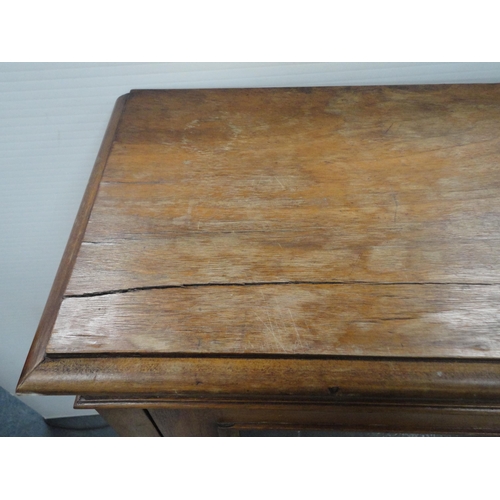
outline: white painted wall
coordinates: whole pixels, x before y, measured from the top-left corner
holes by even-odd
[[[0,63],[0,361],[0,386],[13,393],[44,306],[116,98],[134,88],[199,88],[436,83],[500,83],[500,63],[275,63],[130,63],[108,64],[58,63]],[[72,409],[74,397],[21,396],[22,400],[48,418],[84,414]]]

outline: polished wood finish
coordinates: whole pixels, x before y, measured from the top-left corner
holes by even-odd
[[[161,400],[125,400],[121,402],[102,398],[79,398],[78,408],[97,408],[99,412],[108,411],[125,414],[138,405],[147,405],[149,414],[162,434],[166,436],[212,437],[217,435],[223,437],[238,437],[240,430],[328,430],[380,433],[406,433],[471,436],[492,436],[499,435],[498,409],[478,406],[448,406],[441,403],[431,404],[416,404],[409,402],[382,403],[378,401],[325,403],[300,400],[286,402],[232,402],[206,403],[199,400],[181,404]],[[136,435],[135,421],[122,418],[121,432],[125,435]]]
[[[498,435],[498,428],[495,417],[497,411],[487,408],[464,408],[435,405],[394,405],[375,403],[325,405],[316,403],[277,403],[272,405],[255,403],[224,404],[207,407],[198,403],[191,406],[176,408],[166,408],[164,403],[153,406],[147,411],[131,407],[105,408],[110,402],[80,399],[78,407],[82,408],[95,407],[122,436],[133,436],[238,437],[240,430],[323,430],[327,429],[345,431],[381,433],[416,433],[425,434],[432,433],[441,435],[454,434],[476,436]]]
[[[108,398],[127,395],[127,399],[143,398],[149,394],[153,405],[163,397],[170,401],[201,399],[206,402],[255,398],[274,401],[284,398],[321,398],[330,403],[344,397],[368,399],[458,401],[462,404],[478,404],[482,402],[488,406],[500,406],[498,395],[500,380],[500,363],[484,362],[397,359],[343,358],[328,359],[226,358],[110,357],[89,357],[49,358],[37,368],[36,375],[25,381],[22,389],[27,392],[58,394],[80,394],[94,396],[104,395]]]
[[[340,284],[281,284],[153,289],[91,297],[65,298],[47,349],[48,354],[80,353],[91,354],[112,352],[122,354],[146,353],[163,354],[242,354],[396,356],[423,357],[429,356],[463,358],[488,358],[500,356],[500,336],[496,334],[500,323],[500,286],[426,284],[422,285]]]
[[[118,100],[63,261],[18,387],[19,392],[86,395],[77,404],[111,410],[148,408],[163,435],[228,435],[232,417],[243,427],[246,413],[254,424],[322,426],[372,428],[365,416],[354,417],[371,405],[374,421],[385,430],[438,432],[500,433],[500,171],[500,85],[441,85],[433,86],[134,91]],[[254,413],[249,404],[261,404],[263,413]]]
[[[264,430],[271,429],[298,429],[323,430],[327,429],[360,432],[389,433],[435,433],[440,435],[453,434],[477,436],[498,434],[499,430],[495,415],[491,410],[449,408],[360,405],[355,406],[349,405],[323,406],[284,405],[272,408],[256,408],[246,405],[238,407],[226,407],[219,410],[177,410],[155,409],[151,410],[152,416],[162,432],[177,431],[177,435],[208,437],[217,435],[231,437],[236,435],[236,431],[244,429]],[[178,428],[182,425],[189,425],[189,428]]]

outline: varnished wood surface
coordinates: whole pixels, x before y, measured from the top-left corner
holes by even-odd
[[[494,85],[172,91],[133,92],[127,103],[54,332],[48,346],[48,353],[212,353],[453,357],[495,357],[499,355],[500,215],[500,86]],[[184,285],[205,285],[190,289],[150,289]],[[212,284],[267,285],[224,288]]]
[[[500,362],[443,360],[379,359],[342,357],[337,359],[215,358],[190,357],[186,358],[136,356],[127,358],[105,357],[67,357],[47,358],[19,388],[24,392],[58,394],[77,394],[102,396],[120,406],[136,401],[143,407],[156,402],[161,405],[176,402],[182,405],[198,400],[207,406],[211,401],[222,404],[232,401],[255,399],[268,403],[285,398],[296,400],[322,399],[327,403],[344,399],[354,400],[431,401],[446,401],[450,404],[500,406]]]
[[[173,353],[208,354],[282,354],[444,357],[465,358],[469,357],[494,358],[500,356],[500,286],[448,285],[405,285],[339,284],[326,285],[294,284],[251,286],[211,286],[142,290],[91,297],[65,298],[47,349],[48,354],[94,353],[165,354]]]
[[[248,429],[255,430],[271,429],[276,430],[291,430],[295,429],[357,431],[380,433],[426,433],[479,436],[500,436],[500,412],[496,410],[473,408],[444,408],[429,406],[414,407],[410,406],[402,407],[378,405],[351,405],[347,404],[334,406],[316,405],[289,405],[283,404],[265,407],[249,403],[215,408],[181,409],[153,408],[145,411],[126,408],[98,410],[122,436],[155,436],[162,435],[168,437],[178,436],[191,437],[239,436],[239,431]],[[154,426],[146,417],[146,412],[154,422]]]
[[[44,315],[18,389],[21,393],[84,394],[100,409],[213,410],[217,421],[230,425],[233,418],[241,425],[337,425],[341,427],[439,431],[497,433],[500,398],[500,169],[500,85],[443,85],[437,86],[282,89],[135,91],[119,101]],[[165,432],[175,433],[179,414],[169,413]],[[374,425],[363,405],[384,405],[384,409],[373,411]],[[193,412],[191,430],[200,423]],[[317,402],[323,409],[310,411]]]
[[[180,91],[133,93],[128,103],[67,293],[80,294],[119,289],[177,284],[279,281],[345,281],[499,283],[500,175],[498,171],[500,112],[500,91],[497,85],[452,86],[351,88],[279,89]]]
[[[500,436],[500,413],[494,410],[420,407],[422,408],[377,406],[352,406],[348,405],[303,407],[292,405],[270,408],[256,408],[249,405],[241,405],[214,410],[187,410],[151,409],[150,414],[164,435],[175,435],[209,437],[216,436],[218,428],[222,430],[219,435],[231,435],[229,430],[236,431],[240,429],[333,429],[347,431],[384,432],[405,433],[409,432],[420,433],[453,434],[477,436],[486,435]]]
[[[257,403],[249,401],[209,404],[198,401],[182,405],[164,401],[154,401],[150,399],[141,403],[148,407],[147,413],[163,436],[198,436],[202,437],[225,436],[239,436],[239,431],[248,429],[255,430],[269,429],[278,430],[331,430],[394,433],[436,434],[441,435],[500,436],[500,409],[477,406],[446,406],[446,404],[421,404],[417,405],[407,402],[399,405],[380,402],[370,403],[343,402],[332,404],[299,401],[291,402]],[[128,419],[127,414],[134,411],[141,411],[125,405],[112,407],[112,400],[86,399],[80,398],[78,408],[94,407],[98,409],[100,413],[107,412],[118,415],[120,425],[119,429],[122,435],[140,435],[141,429],[135,426],[133,418]],[[144,436],[150,436],[146,428]]]

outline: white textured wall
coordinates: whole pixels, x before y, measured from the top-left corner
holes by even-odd
[[[134,88],[184,88],[289,86],[500,82],[500,63],[304,63],[296,64],[264,63],[176,63],[102,64],[64,63],[46,64],[34,63],[4,64],[0,65],[0,316],[0,386],[13,393],[45,303],[116,98]],[[83,414],[72,409],[74,397],[21,396],[23,400],[47,418]]]

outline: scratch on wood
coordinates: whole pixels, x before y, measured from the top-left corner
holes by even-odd
[[[257,314],[255,315],[260,322],[264,325],[265,329],[266,332],[270,333],[273,338],[274,338],[276,345],[280,348],[284,350],[283,346],[282,345],[277,338],[274,332],[274,330],[272,326],[272,322],[268,312],[267,314],[269,319],[269,324],[267,324],[265,320],[264,320]]]
[[[158,323],[160,318],[158,316],[145,334],[147,335],[151,334],[154,330],[154,329]]]
[[[395,193],[392,194],[394,201],[395,205],[394,218],[394,222],[398,221],[397,220],[398,206],[399,206],[397,196],[397,194]]]
[[[282,329],[285,331],[287,327],[280,307],[278,301],[276,297],[274,297],[274,302],[275,300],[277,310],[279,314],[281,321]]]
[[[277,346],[283,351],[286,352],[286,349],[284,345],[278,339],[276,335],[273,327],[272,320],[270,314],[268,310],[266,310],[266,313],[268,317],[269,323],[269,331],[273,337]],[[265,304],[266,300],[266,299],[262,291],[260,289],[260,293]]]
[[[288,311],[292,320],[292,323],[294,327],[296,334],[299,346],[302,348],[304,347],[303,343],[297,328],[293,315],[290,308],[288,308]]]

